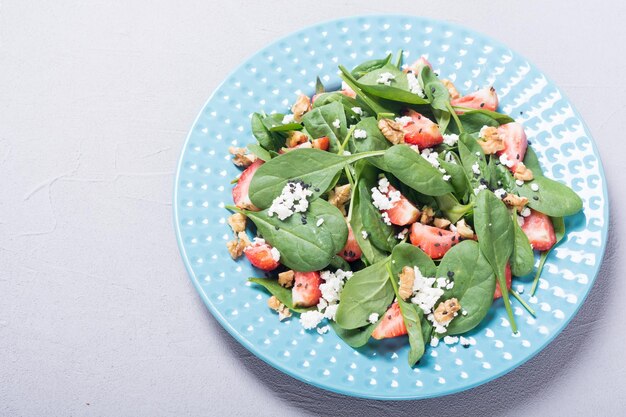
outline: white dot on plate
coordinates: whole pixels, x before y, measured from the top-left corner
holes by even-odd
[[[547,327],[543,326],[539,326],[538,330],[539,332],[540,333],[546,335],[549,333],[549,329],[548,331]]]
[[[323,372],[323,375],[326,376],[330,375],[330,371],[327,369],[326,368]]]
[[[373,365],[370,369],[371,372],[376,372],[377,370],[378,369],[374,366]]]
[[[491,369],[491,364],[487,362],[483,362],[483,365],[482,363],[483,368],[487,369]]]
[[[502,341],[498,340],[497,340],[495,342],[495,347],[497,348],[501,348],[505,345],[504,344]]]
[[[369,385],[376,385],[377,383],[376,379],[372,378],[371,378],[369,383],[371,384]]]
[[[522,342],[522,346],[526,347],[530,347],[531,345],[531,343],[527,340],[523,340]]]
[[[468,378],[468,374],[465,372],[461,372],[460,374],[461,378],[466,379]]]
[[[440,371],[442,369],[440,365],[439,364],[435,364],[434,366],[434,370],[436,371]]]
[[[503,354],[503,358],[507,360],[511,360],[512,359],[512,355],[508,352],[506,352]]]
[[[489,328],[487,328],[485,332],[486,337],[494,337],[494,331]]]
[[[476,349],[475,356],[478,358],[483,358],[484,354],[481,351],[477,350]]]
[[[395,388],[398,387],[398,382],[396,380],[392,380],[391,385],[391,387]]]
[[[455,364],[459,366],[460,366],[464,363],[463,362],[460,358],[456,358],[458,359],[455,359]]]
[[[438,383],[443,384],[447,383],[446,382],[446,381],[443,377],[439,377],[438,379]]]
[[[415,385],[418,387],[422,387],[423,385],[422,381],[418,380],[417,379]]]
[[[392,373],[394,374],[398,374],[399,372],[398,368],[394,366],[392,369]]]

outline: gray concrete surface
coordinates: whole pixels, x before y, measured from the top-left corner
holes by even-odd
[[[626,372],[624,303],[626,288],[623,239],[626,229],[620,210],[626,203],[623,180],[624,163],[625,29],[626,3],[619,1],[439,1],[351,2],[343,0],[254,2],[250,1],[13,1],[1,0],[0,13],[0,416],[266,416],[289,415],[587,416],[626,415]],[[187,131],[206,98],[234,66],[265,44],[306,25],[338,16],[382,12],[402,12],[451,20],[498,38],[542,68],[566,93],[588,123],[603,159],[611,194],[612,220],[607,256],[592,293],[576,318],[549,348],[518,370],[485,386],[453,396],[417,402],[378,402],[352,399],[314,389],[274,371],[237,344],[209,314],[188,279],[176,246],[172,223],[172,192],[174,167]]]

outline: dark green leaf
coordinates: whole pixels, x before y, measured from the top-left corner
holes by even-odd
[[[381,68],[390,63],[392,57],[391,53],[383,59],[377,59],[366,61],[356,66],[350,73],[356,80],[360,78],[369,72],[373,71],[377,69]]]
[[[366,94],[387,100],[404,103],[404,104],[423,105],[427,105],[429,101],[410,91],[406,73],[405,73],[392,64],[387,64],[385,66],[369,72],[357,80],[352,82]],[[378,82],[381,74],[390,73],[394,78],[390,80],[390,85],[382,84]]]
[[[516,185],[513,191],[523,197],[528,198],[528,206],[540,212],[552,217],[563,217],[575,214],[582,209],[582,200],[574,191],[564,184],[542,176],[536,176],[533,180],[526,182],[521,186]],[[532,190],[533,184],[535,184],[539,187],[537,192]]]
[[[264,148],[258,144],[256,143],[252,143],[247,145],[248,150],[262,160],[266,162],[270,160],[272,157],[270,153]]]
[[[270,132],[281,132],[298,131],[303,129],[303,126],[299,123],[294,122],[292,123],[283,124],[275,126],[274,126],[270,128]]]
[[[448,121],[449,119],[449,108],[450,96],[448,90],[428,65],[424,65],[421,71],[420,77],[424,87],[424,92],[429,100],[432,108],[448,114]]]
[[[371,324],[371,323],[363,327],[355,329],[345,329],[341,327],[334,321],[330,321],[330,325],[339,337],[350,346],[354,348],[362,347],[367,343],[371,336],[378,323]]]
[[[251,128],[253,134],[263,148],[269,151],[277,151],[285,145],[285,138],[276,132],[270,132],[269,129],[264,122],[267,117],[255,112],[251,119]]]
[[[459,203],[455,196],[452,194],[447,194],[435,197],[436,202],[438,207],[446,217],[449,220],[453,223],[455,223],[462,218],[467,214],[471,212],[473,208],[473,204],[468,204],[464,205]]]
[[[374,245],[371,238],[364,225],[361,213],[361,194],[359,191],[359,186],[352,197],[354,198],[352,216],[350,220],[354,235],[358,244],[362,251],[362,259],[369,265],[373,264],[387,257],[388,254]],[[390,228],[391,230],[390,238],[393,238],[393,229]],[[363,235],[364,230],[367,234],[366,239]],[[365,194],[365,199],[369,198],[369,194]],[[382,223],[382,222],[379,216],[379,222]],[[385,239],[383,242],[387,242]]]
[[[490,126],[497,127],[503,124],[514,122],[514,120],[507,115],[487,110],[470,110],[458,116],[466,133],[475,133],[480,131],[483,126]],[[459,132],[456,126],[450,126],[450,130],[457,134]]]
[[[543,176],[543,171],[539,162],[537,155],[531,147],[528,147],[523,161],[526,167],[532,171],[534,176]]]
[[[512,219],[514,230],[514,247],[510,262],[512,274],[516,276],[523,276],[532,272],[534,265],[534,254],[527,237],[517,222],[517,213],[512,213]]]
[[[315,94],[317,95],[321,94],[325,92],[325,88],[322,81],[321,80],[318,75],[318,77],[316,79]]]
[[[302,121],[309,135],[313,138],[319,138],[325,136],[329,138],[329,152],[334,153],[338,151],[341,144],[347,133],[347,124],[343,105],[338,102],[332,102],[323,106],[314,108],[302,117]],[[336,127],[332,124],[339,119],[339,128]]]

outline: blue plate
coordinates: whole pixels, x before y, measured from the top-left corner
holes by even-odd
[[[408,16],[378,15],[334,20],[296,32],[264,48],[239,66],[214,92],[198,116],[184,144],[177,171],[174,201],[176,233],[181,253],[192,280],[207,307],[228,332],[255,355],[285,373],[313,385],[342,394],[379,399],[417,399],[451,394],[490,381],[524,363],[552,341],[574,316],[590,290],[600,266],[607,238],[608,204],[606,184],[598,153],[580,116],[556,86],[524,58],[498,42],[476,32],[448,22]],[[258,274],[245,259],[234,262],[224,246],[232,235],[226,222],[228,214],[223,205],[231,203],[230,181],[239,173],[227,154],[229,145],[241,146],[254,141],[250,129],[250,115],[257,110],[287,112],[298,93],[313,94],[315,77],[319,75],[327,86],[338,86],[337,64],[342,64],[349,68],[365,60],[383,56],[403,48],[405,61],[409,63],[424,54],[443,77],[453,80],[462,94],[493,83],[500,99],[500,110],[523,123],[547,175],[572,187],[584,200],[584,211],[566,220],[568,234],[549,257],[535,298],[528,297],[529,281],[517,280],[527,288],[523,295],[538,313],[534,319],[513,300],[519,335],[513,336],[501,301],[496,302],[484,322],[470,334],[476,343],[468,348],[443,345],[428,350],[417,368],[407,366],[408,342],[403,338],[374,342],[359,350],[352,349],[331,332],[321,335],[314,331],[304,331],[296,319],[280,323],[266,305],[268,295],[245,280]]]

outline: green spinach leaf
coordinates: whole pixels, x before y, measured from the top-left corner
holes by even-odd
[[[514,211],[512,215],[512,219],[514,230],[514,247],[510,262],[512,274],[516,276],[523,276],[528,274],[533,270],[534,264],[534,254],[527,237],[517,222],[517,215]]]
[[[266,162],[270,160],[273,156],[267,150],[258,144],[256,143],[251,143],[247,145],[248,150],[262,160]]]
[[[436,202],[438,207],[446,217],[449,220],[453,223],[455,223],[466,215],[466,214],[471,213],[474,207],[473,204],[468,204],[464,205],[459,203],[459,202],[454,195],[450,193],[440,196],[435,197]]]
[[[319,138],[325,136],[329,138],[329,152],[336,153],[339,149],[343,140],[347,133],[347,126],[345,112],[342,104],[338,102],[332,102],[323,106],[314,108],[310,111],[304,114],[302,121],[309,135],[313,138]],[[339,121],[338,127],[336,127],[336,121]]]
[[[377,59],[366,61],[358,65],[350,72],[352,76],[356,79],[358,79],[370,72],[381,68],[389,64],[392,58],[392,54],[388,54],[384,59]]]
[[[351,347],[356,348],[364,346],[369,340],[378,323],[370,323],[364,327],[353,329],[345,329],[341,327],[334,321],[330,321],[330,325],[338,336]]]
[[[304,308],[298,307],[294,307],[292,299],[292,290],[281,286],[277,280],[268,278],[249,278],[248,281],[249,281],[262,286],[272,295],[276,296],[279,301],[291,310],[300,313],[314,309],[315,307],[310,307]]]
[[[551,217],[563,217],[575,214],[581,210],[583,206],[581,198],[571,189],[566,185],[543,176],[536,176],[533,180],[526,182],[520,186],[516,185],[513,191],[523,197],[528,198],[528,206]],[[538,187],[537,191],[532,191],[533,183]]]
[[[262,147],[269,151],[277,151],[285,146],[285,137],[277,132],[270,132],[269,128],[266,125],[266,119],[269,117],[258,113],[253,113],[251,120],[251,128],[254,136]]]

